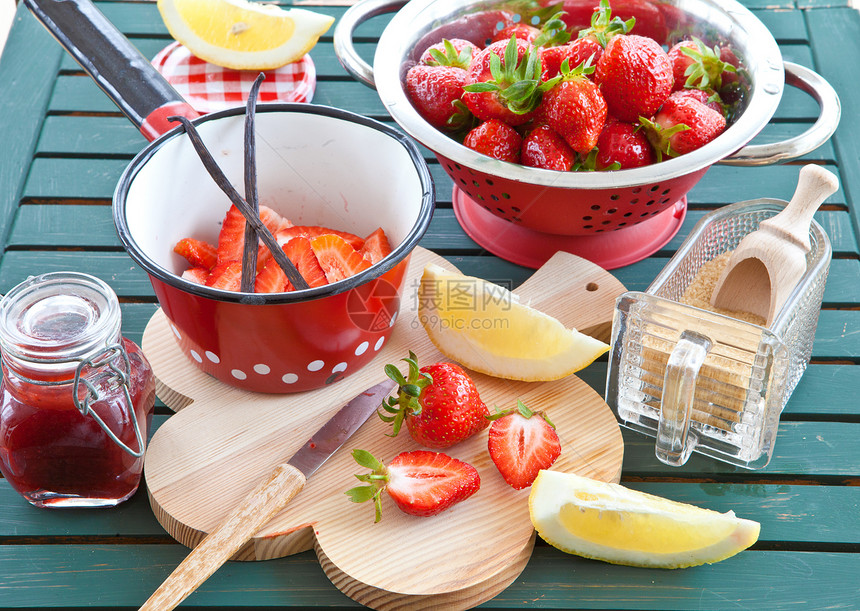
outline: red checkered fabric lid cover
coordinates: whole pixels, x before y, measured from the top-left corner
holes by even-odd
[[[259,73],[251,70],[243,71],[224,68],[207,62],[191,54],[189,50],[175,41],[158,53],[152,60],[152,64],[193,108],[203,114],[237,106],[245,106],[251,86]],[[274,70],[265,71],[266,77],[262,84],[258,98],[259,102],[311,102],[315,90],[316,80],[315,65],[308,54],[300,60]]]

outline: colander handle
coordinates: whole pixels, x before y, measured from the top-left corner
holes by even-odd
[[[408,0],[363,0],[346,11],[339,21],[334,31],[333,40],[334,49],[339,61],[346,71],[355,78],[371,88],[375,88],[375,83],[372,66],[363,59],[355,49],[354,40],[354,33],[358,26],[369,19],[382,14],[399,11],[406,4]]]
[[[803,133],[784,141],[759,145],[748,145],[717,163],[726,165],[745,166],[769,165],[795,159],[812,152],[827,141],[833,134],[838,126],[841,114],[841,107],[839,98],[832,86],[822,77],[812,70],[792,62],[784,62],[786,83],[803,91],[812,97],[819,105],[819,116],[815,123]]]

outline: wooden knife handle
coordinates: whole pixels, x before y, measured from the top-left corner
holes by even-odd
[[[171,611],[240,549],[256,532],[273,518],[304,486],[306,479],[303,473],[291,465],[284,463],[279,465],[210,533],[197,545],[139,610],[144,611]]]

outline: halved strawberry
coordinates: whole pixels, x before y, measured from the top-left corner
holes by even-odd
[[[217,252],[218,263],[242,259],[244,243],[244,234],[246,221],[243,215],[235,205],[231,205],[226,214],[219,234]],[[292,226],[292,223],[267,206],[260,206],[260,218],[265,226],[274,234],[283,228]],[[258,251],[258,259],[257,272],[261,269],[270,255],[267,247],[260,243]]]
[[[198,284],[205,285],[211,271],[202,267],[193,267],[184,271],[180,276],[184,279]]]
[[[274,293],[286,291],[289,283],[283,270],[274,258],[270,257],[260,272],[258,272],[255,278],[254,289],[254,293]]]
[[[240,261],[226,261],[219,263],[215,266],[207,279],[205,284],[210,287],[224,290],[239,291],[241,283],[241,275],[242,265]]]
[[[283,247],[285,253],[311,288],[326,285],[328,282],[324,271],[320,265],[313,250],[309,239],[303,236],[298,236],[288,241]],[[286,290],[295,290],[288,281]]]
[[[368,484],[350,489],[346,493],[354,503],[373,500],[376,510],[376,523],[381,519],[381,496],[384,489],[400,509],[408,514],[425,517],[435,515],[474,494],[480,487],[480,476],[473,466],[442,453],[423,450],[399,453],[387,466],[365,450],[353,450],[353,456],[358,464],[372,470],[369,474],[356,475],[357,479]]]
[[[364,245],[359,249],[359,253],[374,264],[386,257],[392,251],[388,240],[382,228],[378,228],[365,238]]]
[[[189,237],[181,240],[175,245],[174,252],[185,258],[192,267],[198,267],[210,270],[217,264],[217,254],[214,246],[204,241]]]
[[[488,447],[491,458],[507,483],[516,489],[522,489],[531,485],[541,469],[547,469],[552,465],[561,453],[560,441],[551,422],[541,413],[535,413],[518,400],[516,409],[500,412],[488,418],[493,420],[488,436]]]
[[[323,234],[311,239],[311,246],[315,255],[327,278],[329,283],[337,282],[356,274],[370,267],[371,263],[360,254],[356,249],[340,236],[333,234]]]

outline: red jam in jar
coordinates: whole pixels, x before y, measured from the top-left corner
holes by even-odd
[[[0,302],[0,350],[3,378],[0,388],[0,470],[11,486],[33,505],[44,507],[111,507],[131,497],[139,486],[155,397],[155,384],[151,369],[137,344],[121,336],[121,315],[117,297],[107,284],[92,276],[71,272],[55,272],[31,278],[9,291]]]

